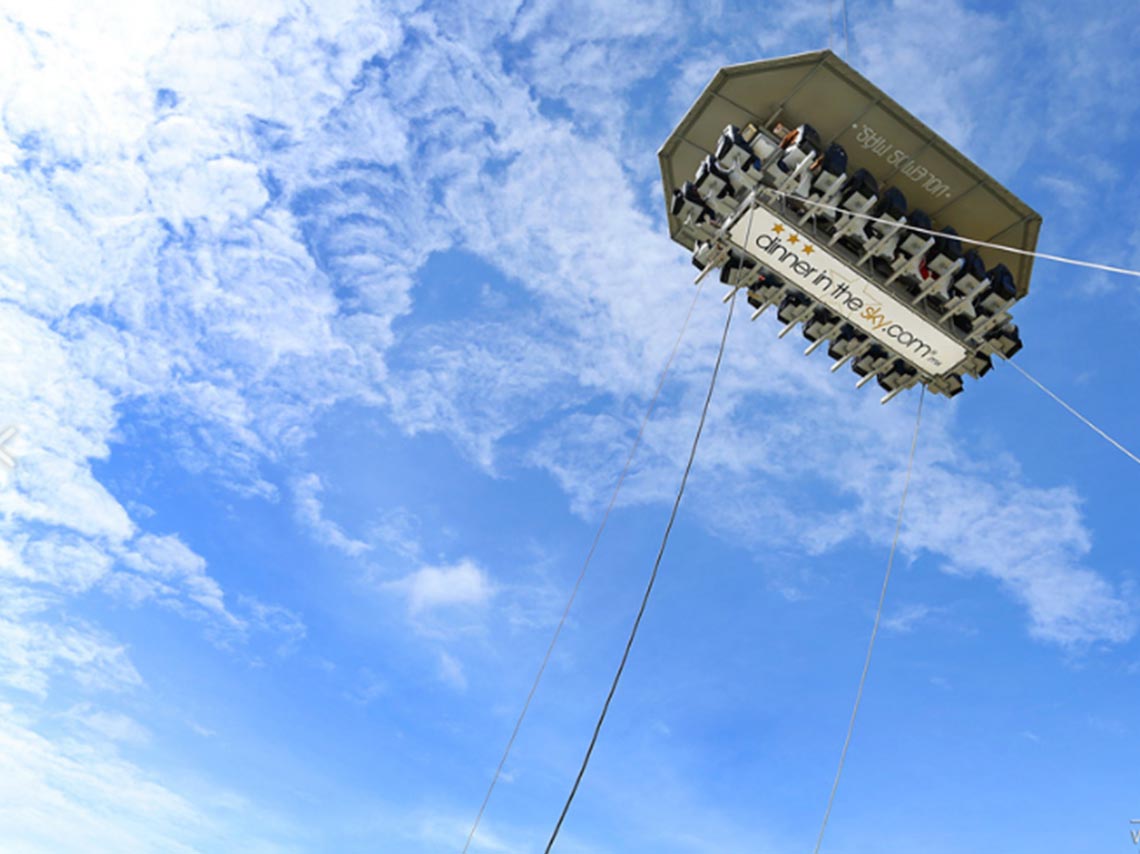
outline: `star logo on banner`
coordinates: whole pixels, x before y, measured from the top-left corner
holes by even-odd
[[[804,249],[804,254],[808,255],[812,254],[815,250],[814,246],[807,244]]]
[[[784,230],[783,224],[778,223],[773,225],[771,230],[777,234],[781,234]]]
[[[788,239],[788,243],[795,244],[799,242],[799,238],[798,234],[793,233]]]

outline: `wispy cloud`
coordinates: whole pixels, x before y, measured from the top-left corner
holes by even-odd
[[[909,604],[896,609],[882,620],[883,630],[903,634],[911,632],[920,624],[925,621],[932,612],[930,607],[920,604]]]
[[[89,703],[84,703],[67,710],[65,716],[83,727],[113,742],[131,745],[145,745],[151,741],[152,733],[136,720],[122,713],[100,709]]]
[[[467,688],[467,679],[461,663],[457,658],[445,651],[440,651],[439,656],[439,666],[440,678],[456,690],[462,691]]]
[[[0,704],[0,819],[7,847],[24,851],[67,851],[90,850],[191,852],[223,841],[254,849],[283,848],[267,833],[249,833],[222,806],[227,794],[219,790],[206,808],[159,782],[136,765],[122,758],[113,746],[93,744],[83,739],[48,739],[38,732],[10,705]],[[86,724],[115,741],[136,741],[147,734],[126,717],[81,710],[78,714]]]
[[[369,543],[347,536],[339,525],[325,517],[320,495],[324,488],[322,481],[318,475],[311,473],[295,479],[293,483],[295,510],[298,520],[307,527],[319,541],[352,557],[359,556],[370,549]]]

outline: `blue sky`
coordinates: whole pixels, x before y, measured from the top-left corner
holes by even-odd
[[[665,229],[655,150],[718,66],[827,46],[825,0],[758,10],[753,4],[673,2],[300,3],[92,4],[0,2],[0,419],[19,430],[0,492],[0,838],[8,851],[459,851],[692,296],[690,262]],[[1137,470],[1013,372],[1000,367],[955,400],[928,399],[900,556],[861,716],[824,850],[837,853],[1132,851],[1128,820],[1140,817]],[[738,319],[685,503],[629,668],[557,850],[567,852],[796,852],[813,844],[847,723],[893,525],[917,393],[886,406],[763,321]],[[1133,186],[1140,122],[1140,12],[1130,3],[850,2],[851,63],[1043,214],[1043,250],[1140,267]],[[699,411],[725,310],[714,287],[704,292],[613,518],[472,850],[489,854],[541,851],[573,776],[645,583]],[[1026,345],[1017,360],[1134,449],[1140,444],[1132,368],[1140,298],[1132,281],[1038,262],[1030,295],[1015,311]]]

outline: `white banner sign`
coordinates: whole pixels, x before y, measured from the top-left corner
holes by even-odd
[[[965,359],[966,351],[962,345],[912,308],[886,292],[826,248],[815,243],[815,238],[799,232],[798,228],[766,208],[758,207],[744,216],[730,229],[729,238],[739,248],[793,285],[928,374],[942,376]]]

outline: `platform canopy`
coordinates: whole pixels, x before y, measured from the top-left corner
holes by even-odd
[[[667,212],[674,189],[692,177],[727,125],[754,125],[772,130],[778,123],[790,128],[806,123],[816,127],[825,145],[837,141],[848,153],[848,173],[864,167],[878,179],[881,187],[895,186],[905,194],[911,208],[923,208],[933,219],[935,228],[951,226],[964,236],[1027,250],[1035,249],[1042,217],[828,49],[821,51],[721,68],[659,150]],[[1002,262],[1014,273],[1019,298],[1028,293],[1033,257],[981,248],[987,267]],[[692,249],[693,238],[672,215],[668,220],[672,237]]]

